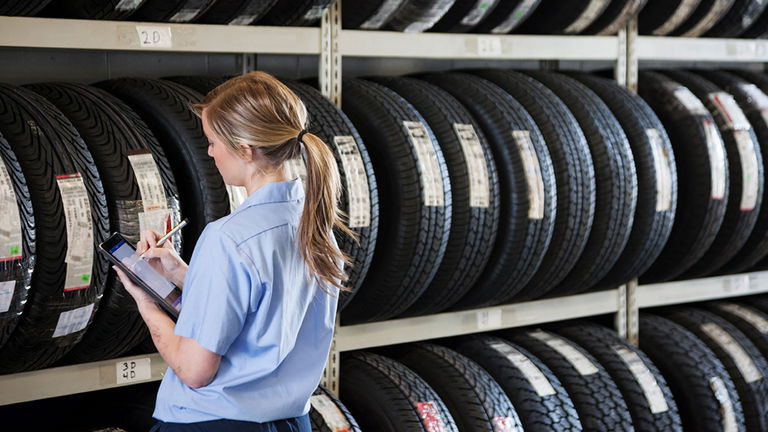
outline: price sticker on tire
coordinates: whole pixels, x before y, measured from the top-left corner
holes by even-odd
[[[167,26],[151,26],[137,25],[136,29],[139,39],[139,43],[142,48],[172,48],[172,37],[171,28]]]
[[[151,379],[151,358],[141,358],[139,359],[129,360],[118,362],[116,364],[116,384],[124,384],[142,381],[146,381]]]

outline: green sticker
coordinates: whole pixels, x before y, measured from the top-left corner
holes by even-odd
[[[21,251],[21,247],[19,246],[11,246],[10,249],[10,255],[15,256],[20,255]]]
[[[91,278],[91,274],[83,274],[81,277],[81,281],[85,282],[89,282]]]

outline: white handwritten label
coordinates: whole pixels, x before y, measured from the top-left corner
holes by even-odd
[[[13,260],[22,258],[22,240],[23,236],[20,216],[18,208],[17,200],[12,181],[4,162],[0,158],[0,262]]]
[[[715,306],[721,310],[725,311],[737,316],[750,324],[761,333],[768,334],[768,320],[760,313],[750,308],[733,303],[719,303]]]
[[[656,210],[658,212],[671,210],[672,205],[672,184],[673,180],[672,175],[669,156],[663,142],[662,136],[658,130],[654,128],[646,129],[646,134],[650,144],[654,161],[656,185],[657,189]]]
[[[440,169],[440,165],[435,148],[429,133],[422,122],[404,121],[403,125],[415,152],[419,169],[424,197],[425,206],[444,206],[444,194],[442,174]]]
[[[752,359],[740,344],[727,332],[721,327],[715,323],[711,322],[706,322],[699,327],[730,356],[736,365],[737,368],[748,383],[757,381],[763,378],[762,374],[756,366]]]
[[[12,280],[8,281],[0,281],[0,313],[6,313],[10,308],[15,290],[16,280]]]
[[[64,291],[71,291],[90,288],[94,249],[93,230],[90,202],[84,182],[80,174],[57,176],[57,181],[64,211],[67,237],[67,249],[65,260],[67,267],[65,279]]]
[[[707,148],[710,163],[711,179],[711,198],[717,200],[721,200],[725,197],[727,176],[725,149],[721,136],[713,120],[707,118],[703,120],[703,126],[705,130]]]
[[[485,309],[477,311],[477,328],[481,330],[493,329],[497,329],[501,327],[502,323],[502,310],[498,308],[492,309]]]
[[[583,376],[591,375],[597,373],[599,370],[592,361],[588,359],[585,355],[569,342],[553,334],[541,330],[537,330],[528,333],[528,335],[543,342],[561,355]]]
[[[759,193],[760,186],[759,177],[759,164],[755,149],[756,144],[753,140],[749,130],[734,130],[734,135],[737,145],[741,165],[742,177],[742,193],[740,207],[740,211],[750,211],[755,209]]]
[[[483,57],[499,57],[502,53],[502,42],[501,38],[492,36],[477,36],[477,45],[478,47],[477,52],[478,56]]]
[[[152,378],[151,373],[151,358],[141,358],[139,359],[121,361],[116,363],[116,381],[117,385],[150,380]]]
[[[524,130],[511,131],[518,148],[523,166],[524,172],[528,186],[529,206],[528,219],[543,219],[545,207],[545,195],[543,181],[538,157],[530,136],[530,131]]]
[[[675,98],[693,115],[704,115],[709,116],[709,111],[700,99],[693,94],[687,87],[681,86],[676,83],[666,81],[665,86],[671,90]]]
[[[339,408],[333,401],[331,398],[324,394],[312,395],[310,401],[312,407],[322,416],[328,430],[335,432],[351,431],[352,429],[351,425]]]
[[[722,432],[737,432],[739,430],[734,408],[726,386],[721,377],[717,376],[712,376],[709,380],[710,387],[716,400],[717,400],[720,405],[720,411],[722,419]]]
[[[487,167],[485,154],[479,138],[472,124],[464,124],[454,123],[453,126],[461,145],[468,173],[470,202],[470,207],[487,208],[490,204],[490,195],[489,176]]]
[[[350,136],[335,136],[334,141],[337,151],[340,157],[345,176],[349,209],[348,208],[349,228],[366,227],[370,226],[371,218],[370,188],[362,157],[354,137]]]
[[[506,343],[494,342],[490,346],[505,357],[522,373],[539,396],[547,396],[557,394],[547,377],[541,371],[529,358],[513,347]]]
[[[94,304],[89,304],[89,305],[61,313],[52,337],[54,338],[68,335],[82,330],[86,328],[93,312]]]
[[[733,97],[733,96],[725,92],[715,92],[708,95],[709,98],[716,106],[726,122],[729,128],[733,130],[746,130],[751,129],[751,125]]]
[[[140,47],[145,48],[173,48],[171,28],[168,26],[160,26],[136,25],[136,31],[138,35]]]
[[[234,212],[247,198],[248,196],[246,188],[242,186],[235,186],[227,184],[226,189],[228,194],[230,206],[230,212]]]
[[[533,10],[535,6],[537,6],[540,0],[522,0],[514,10],[508,16],[504,21],[491,30],[491,33],[496,34],[507,34],[519,25]]]
[[[624,346],[616,345],[612,347],[629,369],[640,386],[644,394],[649,405],[650,411],[654,414],[668,411],[669,407],[665,397],[656,379],[653,374],[637,353]]]

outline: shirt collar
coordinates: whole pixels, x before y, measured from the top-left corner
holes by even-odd
[[[304,198],[304,192],[302,183],[300,179],[280,182],[271,182],[264,185],[248,197],[238,208],[243,208],[263,204],[292,201],[300,200]]]

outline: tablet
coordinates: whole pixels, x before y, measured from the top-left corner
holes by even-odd
[[[109,260],[124,272],[133,282],[151,295],[156,301],[174,320],[178,318],[181,306],[181,290],[152,267],[148,262],[137,255],[135,247],[128,242],[120,233],[115,233],[99,246],[99,250],[107,256]]]

